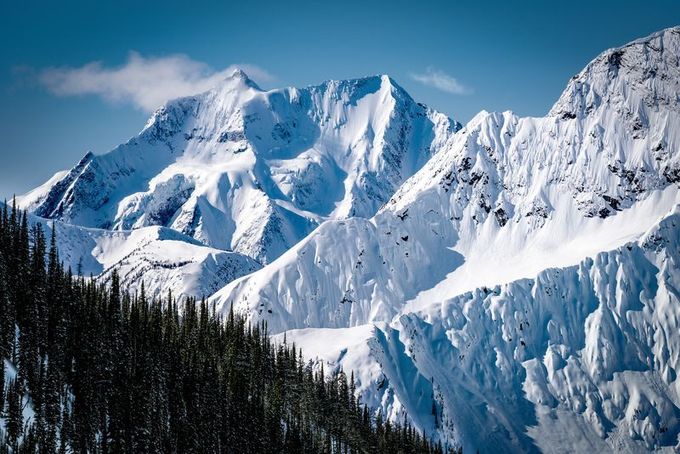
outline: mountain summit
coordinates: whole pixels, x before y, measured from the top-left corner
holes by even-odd
[[[371,217],[389,198],[399,185],[438,151],[459,126],[449,118],[414,102],[410,96],[386,75],[346,81],[329,81],[317,86],[263,91],[239,69],[218,86],[203,94],[171,101],[156,111],[140,134],[103,156],[86,155],[72,170],[21,199],[21,206],[42,217],[90,227],[120,230],[156,225],[170,227],[209,246],[238,251],[266,264],[275,259],[325,220],[356,216]]]

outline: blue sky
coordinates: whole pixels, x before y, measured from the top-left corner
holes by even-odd
[[[543,115],[558,97],[569,78],[603,50],[680,23],[680,4],[677,0],[536,2],[482,1],[364,1],[322,2],[300,1],[126,1],[37,1],[11,2],[3,0],[0,31],[0,198],[23,192],[45,181],[57,170],[71,167],[87,150],[102,154],[142,129],[152,105],[173,91],[184,92],[203,87],[234,65],[244,65],[263,88],[312,85],[325,80],[388,73],[416,99],[465,122],[480,110],[512,110],[521,115]]]

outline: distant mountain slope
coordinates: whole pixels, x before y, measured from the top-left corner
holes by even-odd
[[[275,333],[292,329],[354,327],[374,323],[398,331],[405,354],[395,366],[393,380],[414,368],[440,396],[444,420],[442,436],[461,440],[469,449],[516,451],[572,446],[579,432],[586,441],[579,449],[634,450],[676,444],[679,385],[675,372],[680,366],[680,348],[675,320],[680,318],[677,248],[677,206],[680,202],[680,27],[675,27],[601,54],[572,80],[546,118],[520,118],[511,113],[480,113],[407,181],[372,219],[330,220],[266,268],[229,284],[212,298],[224,308],[232,306],[254,320],[265,320]],[[418,394],[407,385],[398,400],[418,426],[426,429]],[[564,364],[575,364],[560,379],[551,374],[565,366],[545,365],[555,348]],[[660,249],[649,246],[650,232],[663,232]],[[552,279],[550,268],[560,268],[559,275],[546,289],[542,279]],[[388,379],[387,363],[378,361]]]
[[[280,255],[325,220],[353,216],[370,217],[386,202],[400,184],[419,169],[443,145],[460,125],[417,103],[387,75],[347,81],[330,81],[315,87],[263,91],[240,70],[214,89],[196,96],[171,101],[154,113],[142,133],[102,156],[87,154],[69,173],[59,175],[20,199],[20,205],[39,216],[89,227],[124,230],[148,226],[166,226],[216,248],[235,250],[266,264]]]
[[[85,276],[92,275],[102,282],[108,282],[114,268],[118,270],[120,281],[133,291],[140,291],[143,282],[148,296],[165,297],[170,290],[177,297],[187,296],[206,297],[233,280],[262,267],[256,261],[239,253],[224,251],[205,246],[196,240],[164,227],[146,227],[130,231],[111,231],[81,227],[29,215],[28,220],[31,225],[40,224],[49,236],[55,226],[61,259],[66,267]]]

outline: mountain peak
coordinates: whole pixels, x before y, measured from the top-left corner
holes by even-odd
[[[396,82],[390,75],[386,74],[381,74],[377,76],[381,79],[382,83],[391,85],[392,86],[398,87],[398,85]]]
[[[104,155],[86,158],[64,178],[25,203],[35,211],[82,225],[121,230],[157,225],[173,228],[213,247],[239,251],[268,264],[324,220],[354,216],[371,217],[405,179],[413,174],[446,143],[458,125],[446,117],[415,103],[389,76],[380,75],[348,80],[330,80],[316,86],[261,91],[241,68],[223,72],[224,79],[207,92],[172,100],[155,112],[140,135]],[[248,209],[243,208],[246,200],[257,204]]]
[[[243,69],[236,67],[230,75],[224,79],[224,83],[229,85],[236,84],[241,85],[245,87],[252,88],[256,90],[261,91],[261,89],[256,82],[251,79]]]
[[[594,59],[578,74],[572,77],[560,98],[550,111],[549,115],[567,119],[582,118],[604,105],[618,104],[622,111],[636,111],[640,108],[652,106],[666,105],[675,110],[680,110],[680,106],[676,95],[677,87],[676,82],[680,77],[680,70],[677,64],[680,53],[680,27],[675,26],[633,41],[622,46],[609,49],[603,52]]]
[[[240,68],[235,68],[231,76],[231,78],[237,78],[245,80],[249,80],[249,78],[247,74]]]
[[[390,88],[396,92],[404,94],[410,98],[410,96],[406,90],[398,84],[394,78],[387,74],[382,74],[378,76],[381,81],[381,85],[386,88]]]

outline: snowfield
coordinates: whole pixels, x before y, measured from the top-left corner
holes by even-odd
[[[603,52],[574,77],[546,117],[521,118],[511,112],[481,112],[464,127],[418,103],[387,76],[329,82],[313,87],[263,91],[239,71],[210,92],[170,102],[156,112],[140,135],[103,156],[86,155],[79,164],[19,199],[39,223],[55,218],[63,256],[106,281],[114,266],[120,270],[123,282],[138,290],[142,281],[151,294],[209,295],[220,311],[236,310],[254,322],[265,321],[278,342],[295,343],[313,363],[327,371],[354,371],[362,401],[398,421],[406,418],[427,434],[470,452],[627,452],[680,450],[680,131],[680,26]]]

